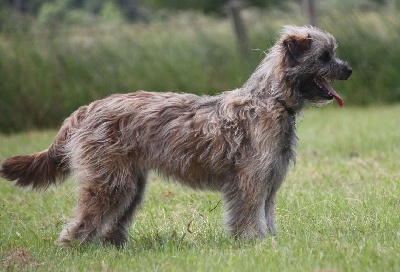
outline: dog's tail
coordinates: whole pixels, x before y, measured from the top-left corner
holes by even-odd
[[[26,187],[30,186],[34,189],[45,189],[58,181],[63,181],[69,173],[68,163],[62,154],[61,150],[56,148],[62,148],[56,145],[57,141],[57,136],[54,142],[49,149],[33,154],[16,156],[7,159],[3,161],[0,167],[0,174],[2,177],[11,181],[16,181],[16,185],[22,187]]]
[[[32,186],[33,189],[46,189],[50,184],[54,183],[58,180],[63,180],[67,173],[49,154],[49,149],[35,154],[17,156],[5,159],[0,167],[0,173],[2,177],[12,181],[16,180],[16,185],[22,187]]]
[[[58,181],[63,182],[70,172],[70,162],[66,146],[71,136],[71,131],[79,122],[79,113],[86,110],[82,108],[69,117],[65,121],[59,132],[55,138],[51,146],[46,150],[34,154],[17,156],[9,158],[3,161],[0,167],[0,176],[11,181],[16,181],[16,185],[22,187],[27,187],[31,186],[34,189],[45,189]]]

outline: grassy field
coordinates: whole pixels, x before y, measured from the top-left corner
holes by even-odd
[[[144,204],[131,228],[128,246],[121,250],[97,244],[75,248],[61,248],[54,244],[76,201],[74,183],[70,180],[57,187],[41,193],[15,188],[8,182],[0,179],[0,270],[79,271],[327,271],[400,271],[400,177],[399,173],[400,143],[400,106],[339,109],[331,105],[323,109],[307,109],[298,125],[300,142],[297,165],[293,168],[278,195],[277,216],[279,235],[262,241],[238,242],[224,234],[221,222],[222,207],[219,203],[219,194],[193,191],[172,183],[164,183],[155,175],[151,178]],[[8,136],[0,135],[0,160],[15,154],[35,152],[48,146],[55,134],[54,130],[19,134]]]

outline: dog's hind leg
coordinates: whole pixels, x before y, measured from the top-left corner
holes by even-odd
[[[129,228],[132,221],[134,215],[137,210],[143,199],[145,189],[146,185],[147,174],[137,174],[134,179],[134,187],[124,191],[124,194],[119,195],[115,196],[118,198],[122,197],[126,197],[128,201],[122,201],[110,208],[106,216],[108,222],[102,224],[101,228],[98,232],[97,237],[100,241],[116,245],[118,247],[122,246],[126,241],[128,236]],[[118,213],[115,211],[123,211]]]
[[[105,243],[109,243],[119,246],[123,245],[126,241],[128,233],[128,229],[135,211],[136,211],[143,197],[147,174],[129,167],[129,169],[119,168],[119,164],[116,160],[114,165],[106,162],[96,166],[92,169],[91,165],[82,165],[82,169],[76,169],[78,173],[79,187],[79,200],[75,210],[75,217],[67,226],[60,235],[58,241],[62,244],[69,244],[75,241],[80,244],[86,242],[94,240],[98,240]]]

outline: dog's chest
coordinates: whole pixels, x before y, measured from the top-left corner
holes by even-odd
[[[296,133],[295,119],[291,116],[286,116],[272,119],[270,114],[268,117],[263,120],[261,119],[256,125],[253,131],[253,136],[257,145],[255,146],[256,152],[260,156],[267,160],[272,160],[279,161],[282,163],[288,163],[291,161],[295,162],[295,151],[298,139]]]

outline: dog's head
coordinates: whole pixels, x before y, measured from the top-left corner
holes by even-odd
[[[341,107],[343,103],[341,98],[330,85],[328,82],[336,80],[346,80],[350,78],[352,70],[347,63],[337,58],[335,52],[337,45],[334,37],[328,33],[313,27],[302,27],[288,26],[283,29],[281,41],[279,41],[283,54],[283,67],[284,77],[291,86],[295,86],[299,96],[303,97],[304,99],[314,103],[321,104],[334,98],[336,99]]]

